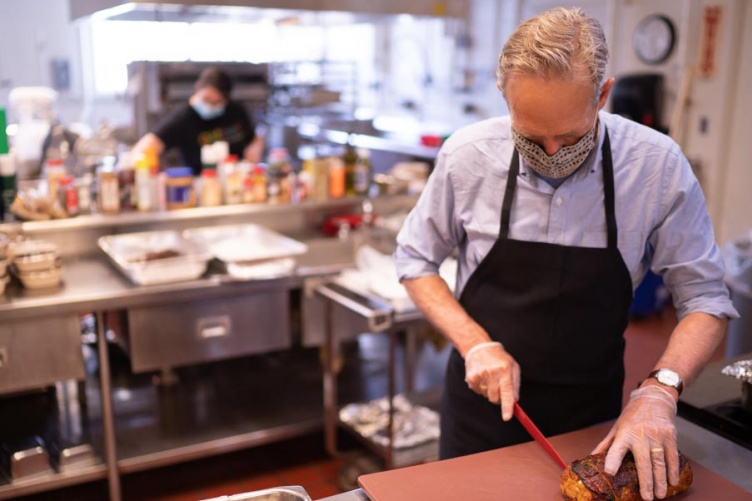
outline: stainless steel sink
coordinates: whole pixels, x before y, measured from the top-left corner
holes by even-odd
[[[209,499],[203,501],[244,501],[248,500],[259,501],[313,501],[304,488],[299,486],[285,486],[280,487],[227,496],[223,496]]]

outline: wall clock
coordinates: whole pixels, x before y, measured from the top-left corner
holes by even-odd
[[[672,22],[667,16],[657,14],[648,16],[641,20],[635,29],[633,35],[633,47],[637,55],[641,61],[647,64],[658,64],[664,62],[670,55],[674,47],[675,41],[675,30]]]

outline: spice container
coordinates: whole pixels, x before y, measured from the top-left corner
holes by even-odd
[[[62,176],[58,182],[58,198],[60,206],[64,209],[69,217],[77,216],[80,213],[79,204],[78,192],[74,184],[73,178],[69,176]]]
[[[254,203],[266,202],[267,198],[267,189],[266,170],[263,164],[259,164],[253,168],[251,176],[252,180],[252,198]]]
[[[120,210],[120,198],[118,178],[116,173],[111,171],[102,171],[99,176],[99,180],[98,201],[101,212],[111,214],[118,213]]]
[[[92,174],[86,174],[74,182],[78,194],[79,212],[83,214],[91,213],[92,184]]]
[[[196,199],[194,187],[194,180],[192,174],[192,169],[189,167],[175,167],[166,169],[166,176],[165,188],[167,209],[170,210],[194,207],[196,203]]]
[[[217,177],[217,173],[215,169],[205,168],[201,172],[200,181],[201,179],[200,190],[200,206],[216,206],[221,205],[222,199],[222,191],[220,183]]]
[[[47,182],[47,192],[50,200],[55,200],[58,196],[57,192],[58,190],[59,180],[66,175],[65,168],[62,159],[56,158],[46,160],[44,168]]]

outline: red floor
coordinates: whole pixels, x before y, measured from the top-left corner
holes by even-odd
[[[338,493],[337,472],[344,462],[329,458],[323,447],[323,436],[319,433],[307,437],[166,468],[128,475],[122,478],[124,499],[128,501],[191,501],[285,485],[302,485],[315,500]],[[670,334],[676,323],[674,310],[668,309],[659,315],[631,321],[627,332],[625,397],[653,367],[663,349]],[[104,483],[76,487],[26,498],[27,501],[56,500],[72,500],[81,501],[106,499],[107,495]],[[715,359],[721,359],[722,347],[716,353]]]

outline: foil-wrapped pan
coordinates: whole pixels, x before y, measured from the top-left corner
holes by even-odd
[[[721,370],[722,374],[734,377],[744,382],[752,384],[752,360],[742,360],[726,366]]]

